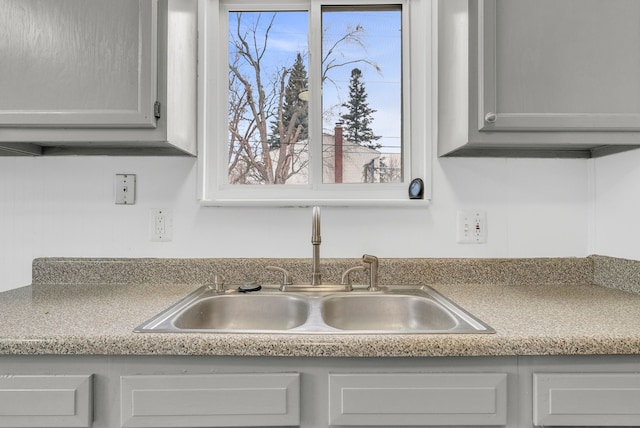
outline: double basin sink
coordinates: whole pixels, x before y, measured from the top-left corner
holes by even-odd
[[[378,292],[359,290],[347,292],[282,292],[276,286],[248,293],[242,293],[235,290],[219,293],[205,286],[192,293],[136,328],[134,332],[179,333],[224,333],[319,334],[418,334],[441,333],[495,333],[493,329],[428,286],[419,287],[399,286],[384,288]]]

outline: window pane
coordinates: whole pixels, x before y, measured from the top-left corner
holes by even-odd
[[[308,144],[307,102],[305,97],[307,88],[308,28],[308,12],[292,12],[286,11],[264,12],[229,12],[229,108],[228,179],[230,184],[305,184],[309,182],[308,165],[309,161]]]
[[[323,9],[322,18],[323,42],[322,83],[323,132],[323,183],[374,183],[402,181],[402,27],[400,7],[370,8],[348,8],[332,7]]]

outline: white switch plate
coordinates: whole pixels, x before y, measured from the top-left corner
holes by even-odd
[[[481,244],[486,243],[487,229],[486,218],[486,214],[484,211],[476,210],[459,210],[457,213],[457,243],[466,244]]]
[[[150,211],[149,216],[149,226],[150,240],[154,242],[167,242],[172,241],[173,222],[171,210],[165,209],[155,209]]]
[[[116,174],[115,193],[115,203],[121,205],[131,205],[135,204],[136,184],[136,174]]]

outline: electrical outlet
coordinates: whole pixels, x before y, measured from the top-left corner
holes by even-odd
[[[149,226],[150,240],[154,242],[168,242],[172,240],[173,223],[171,210],[165,209],[155,209],[150,211],[149,216]]]
[[[115,193],[115,203],[121,205],[131,205],[135,204],[136,182],[136,174],[116,174]]]
[[[486,218],[486,214],[482,211],[477,210],[471,211],[465,211],[459,210],[457,213],[457,243],[466,244],[482,244],[486,242],[487,231]]]

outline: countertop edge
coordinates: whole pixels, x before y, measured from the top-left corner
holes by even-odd
[[[107,259],[38,259],[37,265],[47,270],[33,286],[0,293],[0,355],[175,355],[290,357],[409,357],[468,356],[579,355],[640,355],[640,321],[636,317],[640,296],[638,291],[640,262],[597,256],[586,258],[530,259],[382,259],[387,273],[407,284],[431,285],[497,330],[497,334],[357,335],[326,335],[184,334],[132,333],[133,327],[198,287],[196,282],[172,283],[176,275],[157,283],[149,281],[170,270],[185,279],[194,279],[190,270],[194,265],[197,276],[207,272],[212,263],[237,268],[237,260],[186,260],[144,259],[152,268],[152,274],[139,277],[137,282],[123,284],[119,282],[140,268],[139,259],[120,259],[114,264]],[[337,271],[351,266],[351,259],[328,259],[326,263]],[[302,272],[306,267],[307,259],[281,259]],[[255,269],[271,259],[255,259],[240,267]],[[538,272],[548,272],[538,283],[534,281]],[[523,283],[513,281],[524,268]],[[122,265],[127,266],[128,274],[118,276]],[[71,274],[72,281],[64,282],[61,275]],[[81,278],[92,280],[86,284],[74,283]],[[593,270],[606,270],[614,273],[601,275]],[[97,270],[84,270],[89,266],[100,266]]]
[[[456,339],[448,335],[416,339],[404,335],[384,338],[368,336],[341,336],[309,341],[298,338],[270,337],[258,338],[254,335],[236,335],[230,334],[216,339],[186,336],[167,341],[165,337],[146,340],[138,338],[111,336],[88,338],[70,337],[15,339],[0,341],[0,355],[124,355],[203,356],[303,357],[436,357],[584,355],[640,355],[640,338],[583,337],[579,338],[544,337],[518,338],[504,338],[486,341],[470,335]]]

